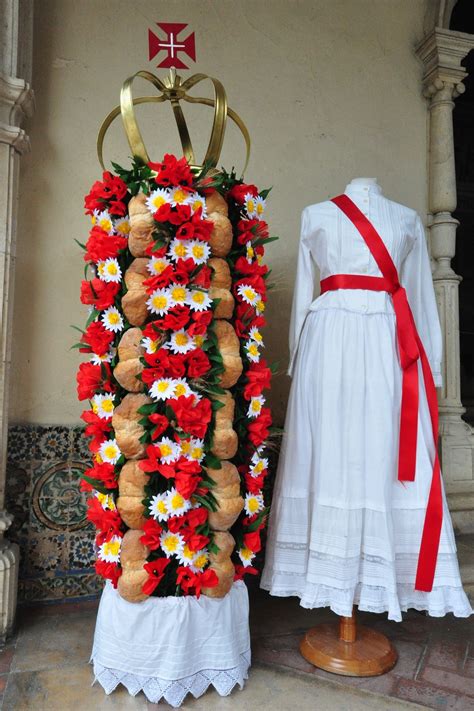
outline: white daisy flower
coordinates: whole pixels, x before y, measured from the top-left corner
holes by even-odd
[[[194,572],[201,572],[205,567],[209,561],[209,556],[208,552],[206,548],[204,548],[194,553],[194,556],[192,560],[191,569]]]
[[[175,386],[174,393],[175,397],[185,396],[187,397],[193,394],[193,392],[185,378],[179,378],[174,381]]]
[[[265,309],[265,303],[263,300],[259,299],[255,305],[255,306],[257,313],[263,313]]]
[[[249,333],[249,338],[257,343],[262,347],[263,347],[263,338],[258,328],[256,327],[252,327]]]
[[[186,260],[189,255],[188,246],[189,240],[181,240],[175,237],[169,244],[168,256],[175,262],[181,259]]]
[[[98,263],[97,268],[99,278],[103,281],[108,283],[112,282],[116,283],[120,283],[122,277],[122,273],[117,259],[113,258],[108,258],[108,259]]]
[[[112,235],[114,231],[113,222],[109,212],[106,210],[102,211],[94,211],[95,220],[94,224],[98,226],[110,235]]]
[[[155,520],[162,521],[166,521],[169,517],[169,513],[166,502],[166,498],[167,494],[165,493],[158,494],[152,497],[149,506],[149,511],[151,515]]]
[[[202,348],[203,345],[206,339],[206,335],[204,334],[197,334],[193,336],[193,342],[195,347],[198,348]]]
[[[170,193],[168,189],[162,188],[158,188],[150,193],[150,194],[146,199],[146,204],[151,213],[154,214],[161,206],[165,204],[170,203]]]
[[[177,555],[178,562],[186,567],[190,567],[195,556],[196,552],[191,550],[188,545],[189,544],[184,544],[183,548]]]
[[[187,245],[188,255],[195,263],[197,265],[205,264],[209,258],[211,253],[210,247],[208,243],[200,240],[190,240]]]
[[[258,363],[260,359],[260,353],[258,349],[258,345],[254,341],[250,340],[245,343],[244,348],[247,354],[248,359],[253,362]]]
[[[152,256],[147,263],[147,269],[152,276],[161,275],[170,264],[170,261],[166,257],[162,257]]]
[[[263,406],[265,402],[265,398],[262,396],[256,396],[251,398],[247,414],[248,417],[257,417],[260,413]]]
[[[250,473],[252,477],[256,477],[260,475],[264,470],[268,469],[269,463],[268,459],[260,457],[254,454],[252,457],[251,462],[250,469]]]
[[[200,208],[202,210],[201,217],[204,219],[207,215],[207,210],[205,200],[205,198],[198,193],[195,192],[190,194],[189,199],[189,203],[191,210],[193,214],[197,212]]]
[[[114,439],[103,441],[99,449],[99,454],[102,460],[111,464],[116,464],[122,454],[116,440]]]
[[[207,292],[200,289],[194,289],[189,291],[187,302],[191,309],[197,312],[208,310],[212,306],[212,301],[209,296]]]
[[[244,546],[238,550],[238,554],[243,566],[247,567],[251,566],[253,559],[255,558],[255,554],[248,548]]]
[[[114,395],[110,394],[96,394],[92,399],[92,408],[93,412],[103,419],[109,419],[112,417],[114,410]]]
[[[119,332],[123,330],[124,324],[122,316],[117,308],[113,306],[108,307],[102,315],[101,319],[106,329],[115,333]]]
[[[191,508],[191,504],[189,500],[185,498],[179,493],[174,486],[172,489],[168,491],[166,500],[168,509],[170,513],[170,515],[179,516],[183,514]]]
[[[156,444],[160,450],[160,461],[165,464],[169,464],[179,459],[181,453],[181,449],[179,444],[167,437],[163,437],[162,439],[156,442]]]
[[[173,305],[169,288],[159,288],[152,292],[146,303],[149,311],[154,314],[162,316],[166,314]]]
[[[251,242],[248,242],[246,246],[246,257],[248,264],[252,263],[253,259],[255,256],[255,252],[251,244]]]
[[[179,284],[173,283],[169,288],[170,297],[172,306],[185,305],[187,301],[188,297],[188,290],[183,286]]]
[[[180,441],[181,455],[187,457],[185,458],[189,459],[189,454],[191,447],[191,439],[181,439]]]
[[[182,550],[184,546],[184,540],[181,534],[168,531],[167,532],[163,532],[160,538],[160,544],[162,549],[165,553],[168,558],[174,555],[178,555]]]
[[[98,549],[98,558],[102,561],[112,563],[118,563],[120,560],[120,554],[122,539],[120,536],[115,535],[110,538],[111,539],[101,544]]]
[[[126,217],[125,217],[114,220],[113,224],[114,226],[114,231],[121,236],[128,237],[131,229],[129,219]]]
[[[109,494],[105,494],[98,491],[94,491],[94,497],[97,498],[101,505],[104,510],[112,510],[112,511],[116,510],[116,507],[113,496]]]
[[[257,196],[254,201],[255,207],[255,216],[259,219],[261,219],[265,209],[266,205],[266,201],[263,197]]]
[[[250,305],[255,306],[259,300],[260,296],[252,286],[248,284],[240,284],[238,287],[237,292],[241,299]]]
[[[264,502],[262,493],[257,494],[247,493],[245,497],[244,509],[247,515],[251,516],[259,512],[264,509]]]
[[[111,347],[107,353],[102,355],[92,354],[90,360],[93,364],[98,365],[105,362],[111,363],[115,357],[116,353],[116,348]]]
[[[256,199],[251,193],[247,193],[244,197],[244,207],[248,217],[253,218],[257,216],[256,209]]]
[[[190,445],[189,452],[187,458],[190,460],[196,461],[200,463],[203,459],[205,455],[204,448],[204,440],[196,438],[192,438],[190,441]]]
[[[185,354],[194,349],[193,338],[187,333],[185,329],[179,329],[181,330],[172,333],[170,339],[166,345],[173,353],[178,354]]]
[[[176,207],[177,205],[181,205],[190,204],[191,200],[191,196],[190,193],[180,186],[176,186],[170,190],[170,201],[172,206]]]
[[[174,380],[171,378],[162,378],[153,382],[152,386],[149,389],[149,393],[152,398],[156,401],[165,400],[174,397]]]
[[[141,340],[141,344],[144,348],[147,354],[154,354],[159,348],[160,343],[159,339],[153,339],[149,337],[146,337]]]

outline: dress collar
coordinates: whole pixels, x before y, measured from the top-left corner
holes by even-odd
[[[349,195],[362,196],[363,194],[376,195],[381,195],[382,191],[381,187],[377,183],[363,182],[353,182],[353,181],[347,185],[344,191],[345,194]]]

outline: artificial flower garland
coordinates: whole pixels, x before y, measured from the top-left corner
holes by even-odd
[[[83,476],[82,487],[90,493],[87,516],[98,527],[96,572],[112,582],[126,599],[137,601],[147,596],[225,594],[232,580],[257,571],[252,562],[261,548],[261,534],[268,514],[263,488],[268,469],[266,444],[271,430],[271,415],[263,393],[270,385],[271,371],[262,355],[268,269],[263,263],[265,244],[271,241],[263,216],[267,194],[225,172],[194,176],[186,161],[167,154],[161,162],[144,165],[135,160],[129,172],[114,164],[115,175],[106,171],[85,198],[86,213],[92,217],[92,227],[85,246],[86,277],[81,286],[81,301],[90,307],[90,315],[77,347],[91,358],[80,365],[77,378],[79,400],[90,400],[90,407],[82,415],[94,463]],[[237,352],[231,350],[234,336],[238,337]]]

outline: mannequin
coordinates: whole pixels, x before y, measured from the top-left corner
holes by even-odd
[[[389,619],[402,620],[401,612],[411,607],[439,616],[451,612],[464,618],[472,612],[461,584],[450,515],[445,502],[436,450],[437,414],[435,385],[441,386],[442,340],[423,225],[415,211],[385,198],[376,178],[354,178],[338,198],[309,206],[303,212],[297,275],[291,320],[289,373],[293,379],[270,521],[266,562],[261,585],[275,596],[298,595],[304,608],[328,606],[342,618],[339,633],[334,626],[323,625],[308,632],[300,647],[306,659],[323,668],[343,674],[367,676],[385,672],[396,662],[396,654],[388,641],[370,630],[356,629],[353,604],[366,611],[388,612]],[[316,266],[321,274],[321,295],[314,300]]]

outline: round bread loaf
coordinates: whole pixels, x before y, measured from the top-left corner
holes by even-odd
[[[140,392],[144,390],[144,383],[136,377],[143,371],[143,364],[139,361],[144,352],[144,348],[141,344],[142,332],[138,327],[127,329],[123,335],[118,345],[118,362],[113,372],[115,378],[122,387],[130,392]]]
[[[143,568],[150,550],[139,541],[144,532],[137,530],[128,530],[123,537],[120,559],[122,569],[122,573],[118,581],[118,591],[122,598],[130,602],[139,602],[149,597],[142,592],[142,588],[148,577],[148,572]]]
[[[130,460],[125,463],[120,472],[118,481],[119,491],[119,495],[117,501],[117,508],[125,524],[132,529],[143,529],[146,519],[144,515],[145,511],[143,500],[145,497],[145,486],[149,480],[148,475],[140,469],[138,461],[134,460]]]
[[[129,249],[132,255],[136,257],[144,257],[146,254],[146,248],[153,243],[153,233],[155,229],[154,219],[146,204],[147,197],[144,193],[141,193],[131,198],[128,207],[130,223],[130,230],[128,242]]]
[[[147,267],[148,258],[143,257],[141,258],[136,258],[125,272],[124,279],[128,291],[122,298],[122,308],[125,315],[130,324],[134,326],[141,326],[145,321],[148,315],[148,311],[146,303],[149,297],[143,284],[144,280],[150,277]]]
[[[224,388],[232,387],[237,381],[242,373],[243,367],[242,361],[240,355],[240,344],[239,339],[232,326],[227,320],[216,320],[214,327],[218,342],[218,347],[223,359],[224,371],[219,377],[220,385]]]
[[[225,394],[215,396],[219,401],[224,403],[224,406],[216,411],[215,420],[215,428],[212,443],[212,452],[221,459],[230,459],[235,456],[238,446],[238,437],[232,426],[234,417],[235,402],[230,392],[226,390]]]
[[[146,404],[150,404],[152,400],[144,394],[135,394],[129,393],[123,399],[119,406],[115,408],[112,418],[112,426],[115,432],[117,443],[124,457],[128,459],[138,459],[144,457],[147,445],[140,442],[140,438],[144,433],[144,427],[138,423],[145,416],[138,413],[138,409]]]

